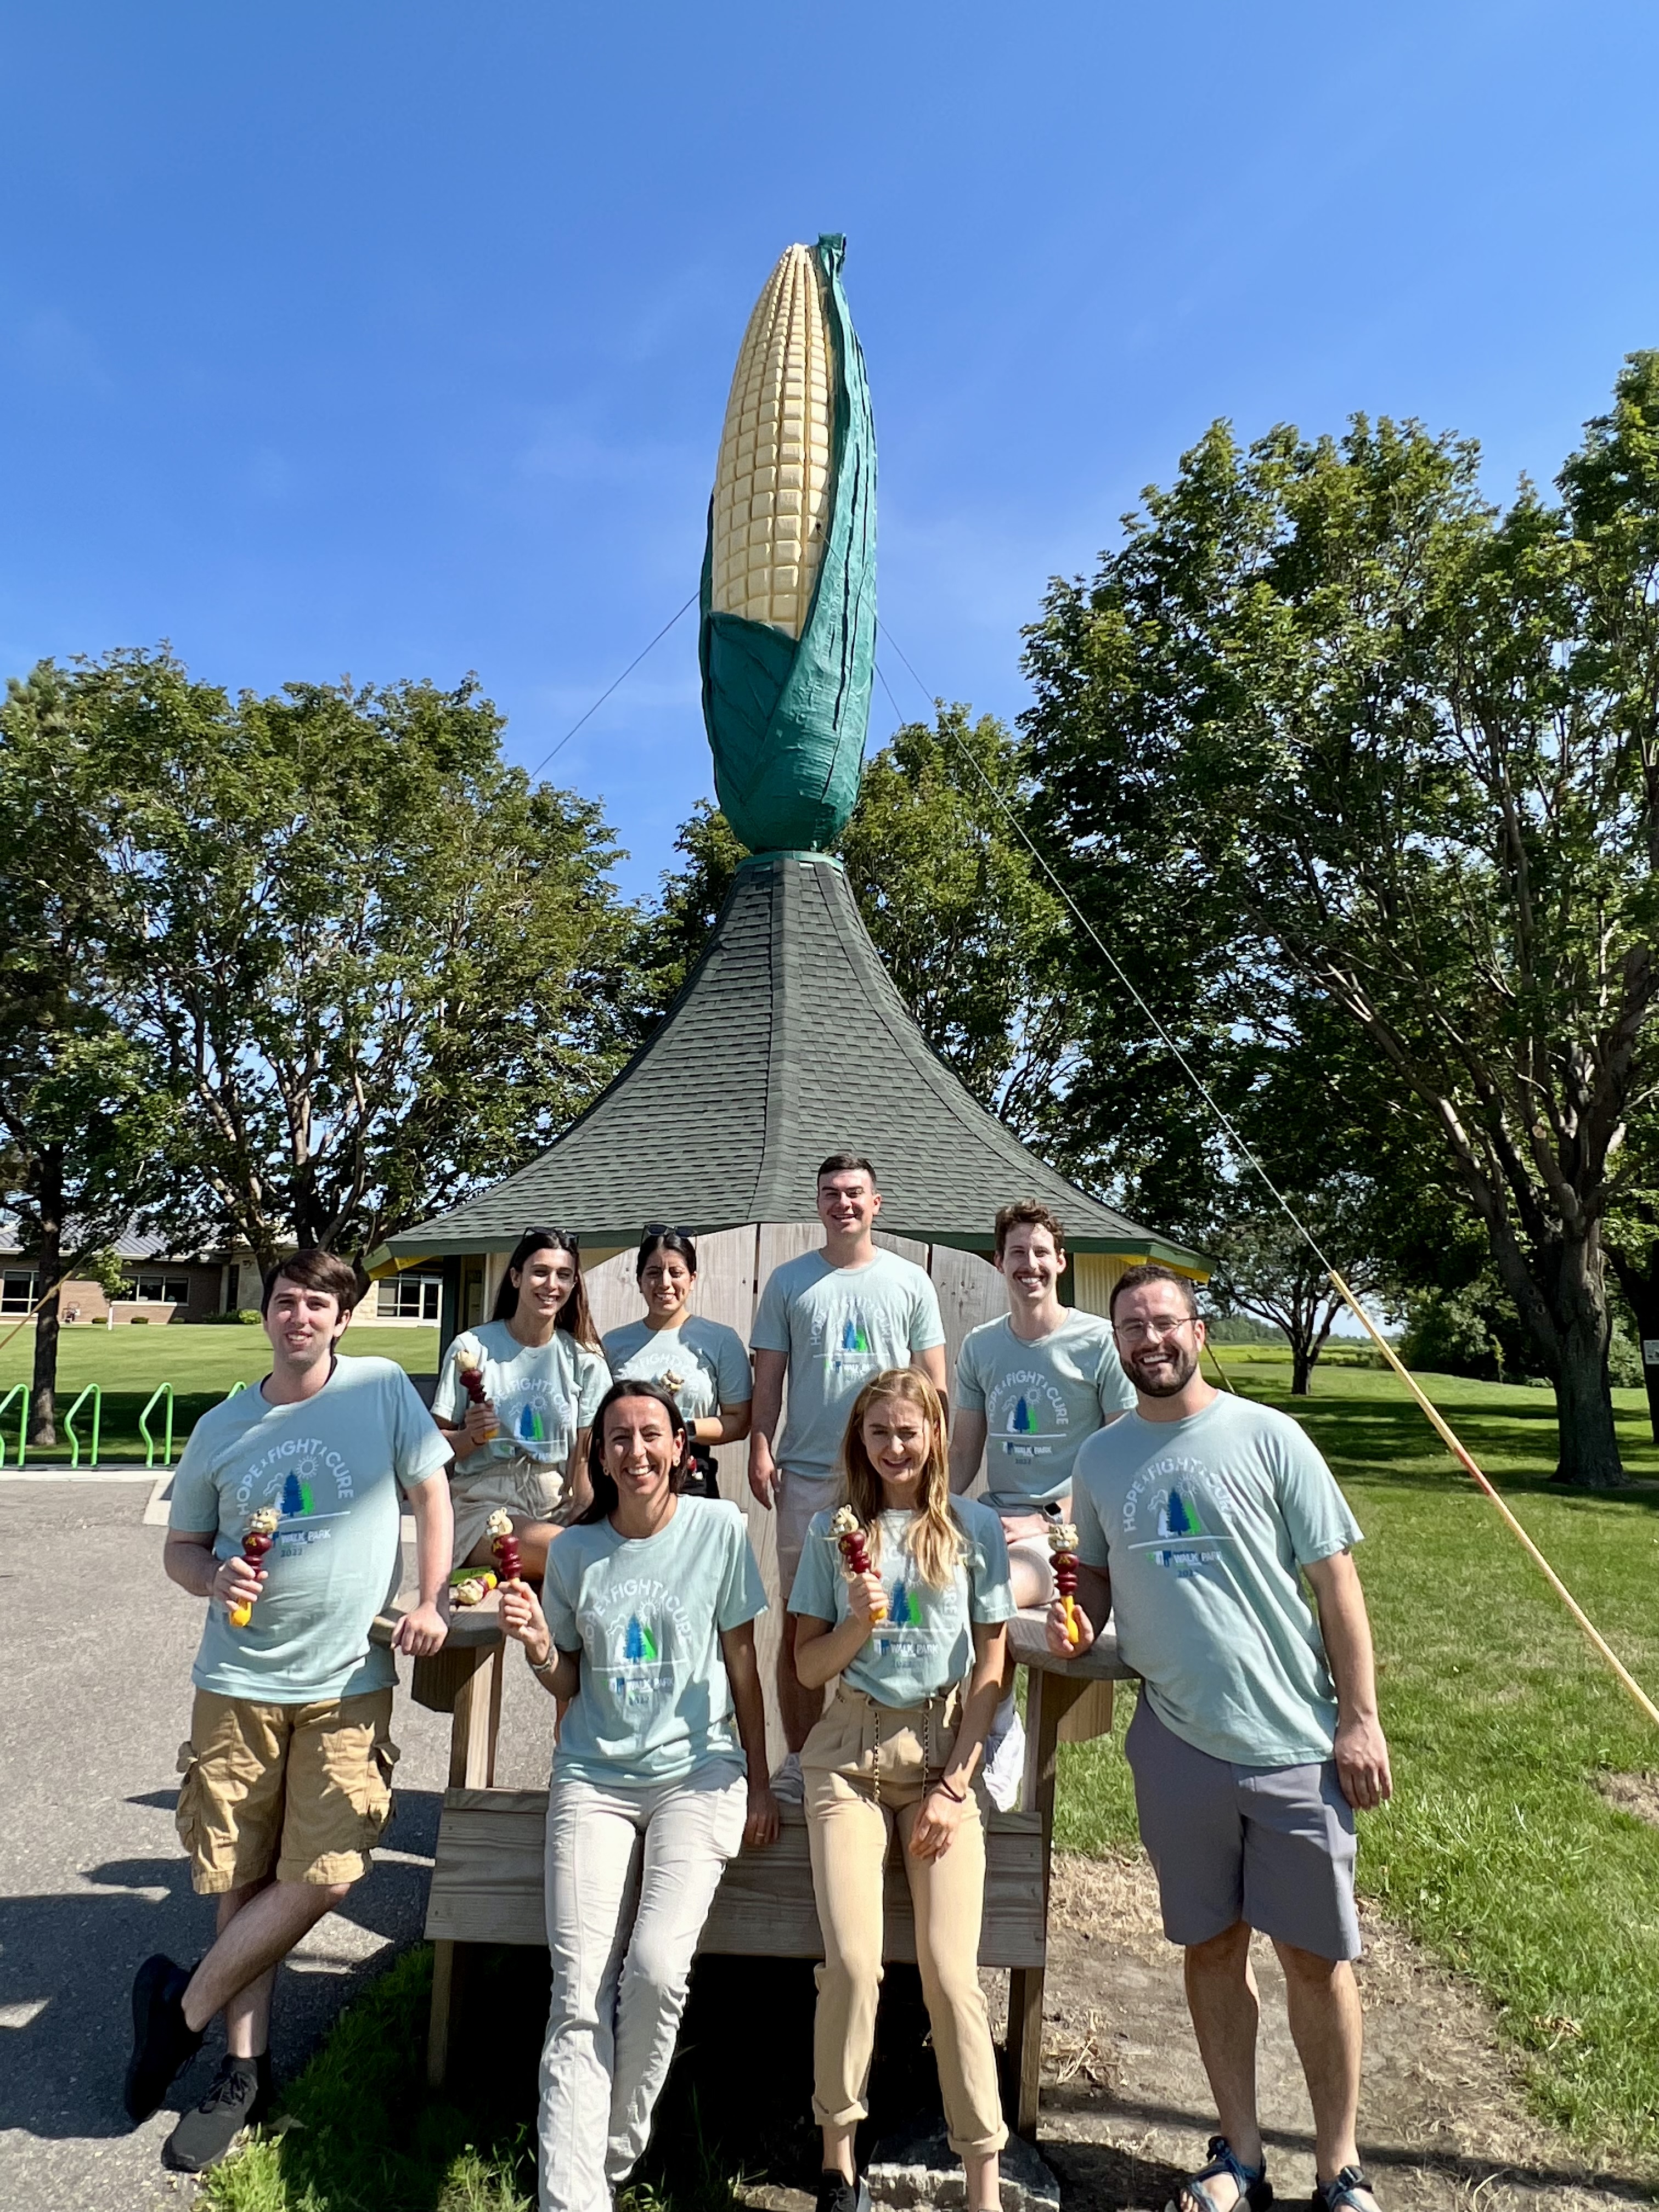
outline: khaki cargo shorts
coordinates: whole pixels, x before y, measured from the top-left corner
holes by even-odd
[[[392,1770],[399,1753],[389,1737],[393,1692],[390,1689],[303,1705],[258,1702],[197,1691],[190,1737],[179,1748],[176,1827],[191,1863],[193,1888],[198,1894],[222,1893],[268,1878],[324,1886],[355,1882],[370,1869],[372,1850],[392,1810]]]

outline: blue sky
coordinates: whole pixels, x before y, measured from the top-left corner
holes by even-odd
[[[364,0],[137,8],[57,1],[0,14],[6,120],[0,149],[0,404],[7,515],[0,548],[0,668],[167,637],[196,672],[233,686],[477,672],[508,714],[512,757],[536,763],[695,586],[718,429],[737,343],[754,297],[781,248],[829,228],[848,234],[848,292],[869,362],[881,453],[881,614],[932,690],[1010,715],[1022,704],[1018,638],[1049,574],[1088,566],[1123,512],[1217,414],[1252,435],[1280,419],[1332,429],[1352,410],[1413,415],[1481,438],[1492,489],[1553,473],[1631,349],[1659,343],[1658,10],[1638,5],[1085,5],[596,6]],[[708,773],[689,616],[557,758],[557,777],[602,799],[632,856],[623,880],[648,890]],[[878,690],[872,740],[892,719]]]

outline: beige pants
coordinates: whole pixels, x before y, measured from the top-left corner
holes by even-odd
[[[895,1828],[913,1900],[918,1956],[951,2147],[959,2156],[998,2151],[1006,2141],[993,2043],[977,1970],[985,1875],[984,1838],[977,1800],[971,1791],[957,1835],[941,1858],[915,1858],[908,1848],[927,1779],[939,1774],[954,1737],[955,1710],[883,1708],[844,1684],[802,1751],[815,1898],[827,1956],[818,1971],[814,2042],[814,2116],[820,2125],[843,2127],[864,2118],[882,1970],[884,1866]]]

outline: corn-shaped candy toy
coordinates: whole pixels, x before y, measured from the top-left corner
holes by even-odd
[[[476,1340],[469,1335],[457,1340],[457,1376],[470,1403],[475,1406],[483,1406],[487,1395],[483,1364],[483,1355]],[[492,1437],[497,1431],[497,1425],[492,1419],[488,1425],[488,1437]]]
[[[1075,1600],[1079,1583],[1078,1532],[1074,1524],[1058,1521],[1049,1527],[1048,1533],[1057,1591],[1060,1597],[1068,1641],[1074,1648],[1080,1640]]]
[[[519,1579],[522,1577],[522,1560],[519,1544],[510,1516],[505,1510],[498,1509],[490,1515],[486,1523],[486,1532],[491,1539],[491,1547],[503,1582]]]
[[[241,1547],[243,1556],[256,1567],[272,1547],[280,1516],[275,1508],[264,1507],[257,1510],[247,1517]],[[246,1628],[252,1619],[252,1601],[238,1604],[229,1609],[228,1617],[231,1626],[239,1629]]]
[[[874,438],[863,360],[840,283],[844,240],[827,234],[815,246],[791,246],[778,261],[751,314],[738,354],[722,428],[704,563],[700,644],[704,709],[721,806],[750,850],[827,849],[853,809],[867,720],[874,661]]]
[[[842,1506],[835,1513],[830,1523],[830,1534],[836,1542],[848,1577],[866,1575],[873,1571],[866,1533],[850,1506]],[[884,1601],[877,1601],[872,1605],[872,1622],[885,1620],[888,1610]]]

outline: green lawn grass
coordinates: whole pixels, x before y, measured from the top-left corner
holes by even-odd
[[[1237,1346],[1224,1355],[1237,1387],[1295,1413],[1333,1463],[1367,1535],[1358,1555],[1378,1644],[1384,1722],[1394,1748],[1396,1798],[1361,1824],[1360,1885],[1395,1922],[1484,1994],[1524,2060],[1535,2106],[1594,2154],[1659,2156],[1659,1832],[1607,1807],[1595,1786],[1598,1773],[1659,1767],[1659,1740],[1607,1674],[1492,1510],[1462,1476],[1394,1376],[1346,1358],[1320,1366],[1310,1400],[1291,1401],[1287,1361],[1267,1347]],[[347,2207],[394,2203],[423,2212],[520,2212],[532,2191],[534,2028],[521,2028],[518,2057],[483,2064],[456,2101],[426,2099],[418,2075],[428,1956],[412,1953],[345,2016],[286,2101],[302,2126],[254,2147],[210,2182],[205,2200],[228,2212],[347,2212]],[[1659,1561],[1659,1486],[1601,1497],[1552,1492],[1555,1413],[1549,1392],[1426,1377],[1425,1384],[1604,1632],[1650,1692],[1659,1689],[1659,1627],[1653,1596]],[[1097,1853],[1135,1847],[1133,1802],[1121,1750],[1127,1698],[1113,1739],[1063,1753],[1057,1836],[1062,1847]],[[1641,1392],[1615,1393],[1626,1467],[1639,1482],[1659,1474]],[[671,2163],[659,2182],[679,2212],[714,2212],[719,2179],[685,2161],[683,2177]]]
[[[102,1386],[100,1461],[144,1460],[144,1448],[137,1427],[138,1414],[157,1384],[170,1381],[175,1392],[174,1459],[197,1419],[237,1382],[254,1383],[270,1370],[270,1346],[262,1328],[251,1325],[174,1324],[145,1327],[124,1324],[110,1329],[88,1325],[62,1332],[58,1367],[59,1437],[63,1414],[85,1384]],[[342,1347],[351,1354],[386,1356],[416,1373],[434,1371],[438,1363],[436,1328],[403,1328],[352,1324]],[[25,1327],[0,1352],[0,1395],[31,1378],[33,1352],[33,1328]],[[64,1440],[52,1449],[29,1448],[27,1464],[68,1462],[70,1447]],[[15,1403],[1,1423],[8,1467],[15,1463],[17,1407]],[[91,1401],[76,1421],[83,1439],[90,1437]],[[151,1421],[152,1433],[161,1435],[160,1407]]]

